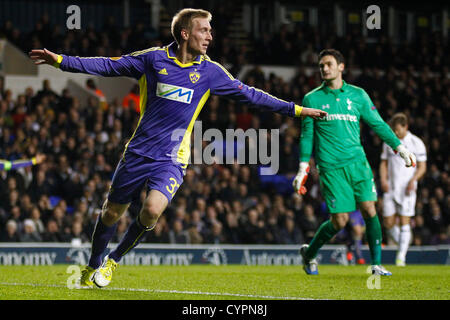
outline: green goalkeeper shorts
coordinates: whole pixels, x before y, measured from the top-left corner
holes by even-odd
[[[330,213],[345,213],[355,211],[358,203],[366,201],[377,201],[377,194],[372,171],[370,166],[367,160],[363,160],[352,163],[344,167],[332,170],[328,170],[319,174],[320,178],[320,183],[322,194],[325,200]]]

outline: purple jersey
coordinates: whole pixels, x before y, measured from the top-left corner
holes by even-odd
[[[219,63],[212,61],[207,55],[200,55],[191,63],[183,64],[175,57],[176,42],[164,47],[155,47],[115,58],[96,57],[86,58],[61,55],[62,59],[59,67],[64,71],[85,73],[103,76],[129,76],[138,80],[140,87],[140,118],[136,129],[126,146],[125,150],[155,160],[173,160],[182,164],[187,164],[189,160],[191,135],[195,121],[205,103],[211,94],[230,97],[240,102],[258,106],[263,110],[275,112],[292,117],[299,116],[301,108],[294,103],[282,100],[260,90],[246,85],[236,79],[224,68]]]

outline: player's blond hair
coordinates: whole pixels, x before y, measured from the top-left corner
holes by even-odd
[[[208,11],[201,9],[186,8],[179,11],[173,18],[171,24],[171,31],[172,35],[177,43],[180,44],[182,39],[181,34],[181,30],[184,29],[190,31],[192,27],[192,20],[196,18],[206,18],[210,22],[212,18],[212,14]]]
[[[408,125],[408,118],[406,114],[401,112],[393,115],[392,119],[390,120],[390,124],[393,129],[397,124],[398,124],[404,127]]]

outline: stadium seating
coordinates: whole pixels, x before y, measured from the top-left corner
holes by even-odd
[[[417,210],[418,219],[413,221],[414,245],[450,244],[450,189],[448,145],[450,134],[448,127],[450,105],[449,54],[449,44],[436,33],[420,35],[415,42],[394,43],[387,37],[382,38],[383,45],[370,44],[361,32],[340,38],[332,34],[322,34],[318,40],[312,36],[320,31],[311,26],[297,25],[291,30],[282,27],[264,40],[252,39],[251,46],[259,50],[246,51],[245,47],[232,47],[224,41],[216,43],[208,54],[211,58],[227,65],[234,76],[239,74],[244,82],[263,89],[278,97],[300,103],[304,94],[320,84],[317,73],[306,72],[305,68],[315,69],[314,53],[325,46],[331,46],[342,51],[347,60],[346,80],[367,89],[383,118],[387,119],[396,112],[406,112],[411,119],[410,130],[423,139],[428,149],[428,173],[420,183]],[[30,218],[37,224],[44,224],[47,234],[56,225],[61,241],[71,241],[76,235],[72,234],[71,226],[74,220],[82,221],[85,240],[90,239],[95,219],[106,195],[113,172],[125,145],[138,121],[138,114],[131,108],[123,108],[121,100],[108,98],[108,110],[101,109],[98,100],[84,100],[69,90],[55,92],[52,88],[29,89],[13,93],[0,77],[0,158],[12,160],[30,156],[37,151],[45,153],[49,159],[40,166],[0,174],[0,234],[6,234],[7,221],[16,220],[18,234],[22,233],[24,220]],[[280,160],[285,162],[276,176],[259,176],[257,165],[190,165],[185,179],[172,204],[164,214],[159,232],[148,237],[148,242],[169,242],[179,238],[173,235],[173,224],[180,219],[183,230],[199,243],[220,239],[226,243],[246,243],[248,229],[263,236],[251,238],[260,243],[275,244],[285,225],[285,220],[292,216],[299,228],[306,205],[311,205],[320,223],[327,215],[319,192],[310,192],[301,201],[289,192],[290,183],[296,170],[300,124],[283,117],[275,117],[250,109],[250,115],[258,120],[260,128],[280,129]],[[59,35],[49,21],[45,28],[56,31],[44,39],[41,32],[20,30],[18,25],[0,26],[0,34],[24,52],[36,45],[53,46],[54,51],[83,56],[116,56],[138,49],[133,42],[141,33],[147,35],[144,42],[147,47],[165,44],[158,34],[129,29],[120,32],[120,41],[111,38],[107,30],[85,30]],[[209,100],[199,118],[204,123],[224,130],[238,128],[238,119],[244,107],[220,98],[217,104]],[[381,141],[364,125],[361,137],[377,179]],[[297,71],[289,82],[274,74],[265,75],[256,67],[247,66],[242,74],[243,64],[287,64]],[[133,203],[123,221],[126,226],[138,212],[141,204]],[[254,227],[249,218],[249,210],[255,210],[262,227]],[[214,223],[222,224],[222,237],[211,237]],[[283,53],[293,59],[286,59],[273,49],[275,43],[290,50]],[[310,191],[318,188],[317,173],[312,172]],[[218,39],[224,39],[226,34],[215,34]],[[37,208],[38,214],[31,214],[33,208]],[[289,45],[300,40],[302,45]],[[19,196],[13,197],[15,189]]]

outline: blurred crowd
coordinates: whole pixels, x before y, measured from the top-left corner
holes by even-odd
[[[48,157],[44,164],[13,171],[0,171],[0,241],[22,241],[69,242],[76,238],[89,243],[96,220],[108,191],[113,172],[139,119],[139,112],[120,101],[108,101],[107,109],[93,98],[84,105],[66,89],[61,93],[53,92],[50,81],[44,81],[42,89],[35,93],[30,87],[15,98],[0,78],[0,158],[11,160],[30,157],[41,151]],[[448,123],[450,104],[449,55],[448,44],[435,34],[419,38],[410,43],[394,44],[382,36],[376,44],[370,44],[357,32],[340,38],[331,33],[322,36],[315,28],[301,26],[291,29],[283,25],[279,31],[254,40],[254,50],[231,45],[223,29],[216,29],[215,41],[208,54],[212,59],[231,66],[231,73],[236,76],[243,64],[292,64],[299,72],[289,83],[272,74],[266,77],[258,65],[241,78],[246,84],[260,88],[278,97],[300,103],[305,94],[320,84],[319,73],[308,73],[306,67],[316,68],[318,51],[328,46],[342,51],[346,59],[347,70],[343,78],[348,82],[363,87],[369,94],[384,120],[388,120],[396,112],[404,112],[410,117],[410,130],[424,141],[428,153],[427,174],[419,183],[416,212],[413,222],[413,245],[450,244],[450,216],[449,137]],[[308,193],[304,196],[293,194],[290,184],[298,168],[298,145],[301,121],[276,114],[261,112],[248,106],[212,96],[199,116],[203,128],[234,129],[264,128],[279,129],[280,168],[276,179],[267,184],[259,174],[258,165],[193,164],[188,167],[184,181],[173,200],[154,229],[143,242],[160,243],[299,244],[310,241],[316,230],[328,215],[319,187],[317,172],[313,169],[307,184]],[[0,33],[24,51],[45,47],[53,51],[77,56],[117,56],[151,46],[166,45],[173,40],[165,28],[155,35],[140,24],[117,32],[113,20],[108,20],[101,32],[91,29],[68,32],[50,24],[45,15],[31,33],[23,34],[9,22],[1,27]],[[377,182],[382,141],[363,123],[361,137]],[[119,241],[138,212],[145,193],[144,189],[139,200],[133,203],[119,222],[114,242]],[[382,195],[380,190],[377,206],[380,217],[382,212]],[[219,14],[214,17],[217,24],[228,17]]]

